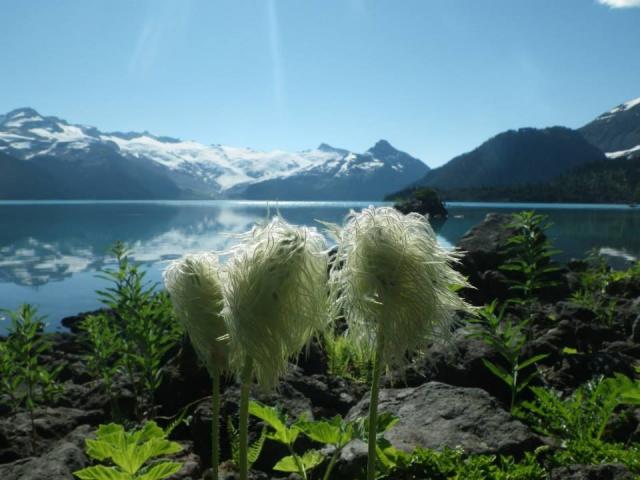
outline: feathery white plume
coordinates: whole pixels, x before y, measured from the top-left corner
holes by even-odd
[[[232,255],[225,268],[225,303],[224,314],[230,334],[232,367],[239,373],[249,361],[253,362],[253,374],[258,383],[264,388],[272,387],[287,368],[288,360],[305,346],[315,332],[322,328],[328,320],[327,255],[324,238],[313,228],[292,226],[276,215],[269,223],[256,226],[241,237],[242,242],[231,250]]]
[[[221,313],[223,306],[223,290],[219,275],[220,269],[217,256],[211,253],[190,254],[181,259],[172,262],[164,272],[164,281],[178,319],[185,328],[188,334],[196,352],[212,376],[214,371],[221,372],[226,368],[228,361],[228,347],[227,330]]]
[[[455,285],[467,285],[465,278],[451,267],[457,256],[439,246],[434,232],[424,216],[412,213],[405,215],[390,207],[370,207],[358,212],[351,212],[347,218],[345,227],[335,232],[338,242],[338,252],[331,271],[332,304],[336,311],[345,315],[348,326],[348,333],[357,343],[369,349],[374,349],[377,335],[382,334],[385,339],[381,362],[386,365],[402,364],[407,353],[415,351],[426,344],[429,339],[449,335],[453,313],[457,310],[467,310],[471,308],[450,288]]]

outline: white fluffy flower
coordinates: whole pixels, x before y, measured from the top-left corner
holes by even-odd
[[[290,225],[279,217],[274,217],[268,224],[258,225],[241,237],[242,242],[230,251],[232,255],[225,269],[225,304],[224,315],[229,329],[231,344],[231,360],[234,368],[238,373],[251,361],[253,366],[253,374],[259,384],[265,388],[272,387],[287,368],[288,360],[305,346],[314,333],[323,327],[328,319],[327,254],[324,239],[315,229]]]
[[[427,219],[419,214],[404,215],[390,207],[374,208],[370,207],[360,212],[351,212],[343,229],[335,232],[338,242],[338,253],[331,272],[331,289],[335,314],[344,313],[348,324],[348,333],[361,347],[372,349],[378,334],[384,337],[382,361],[386,365],[402,363],[407,353],[423,347],[428,340],[450,333],[453,313],[457,310],[468,310],[469,306],[455,293],[452,287],[466,285],[465,279],[450,266],[456,259],[455,254],[440,247]]]
[[[217,256],[209,253],[201,253],[189,255],[171,263],[164,273],[164,281],[178,319],[185,328],[197,354],[201,358],[210,374],[223,371],[226,367],[228,362],[228,349],[227,330],[221,313],[223,306],[223,292],[219,274],[220,269]]]

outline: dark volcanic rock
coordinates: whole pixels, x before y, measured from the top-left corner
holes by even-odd
[[[31,457],[6,464],[0,466],[0,477],[4,480],[74,480],[73,472],[85,467],[89,463],[83,451],[84,438],[89,435],[90,428],[87,424],[77,428],[66,438],[57,442],[44,454],[40,457]]]
[[[493,299],[506,300],[509,296],[509,278],[516,279],[511,272],[508,277],[505,272],[500,270],[500,266],[508,259],[504,251],[507,245],[507,240],[516,232],[508,226],[513,220],[512,215],[504,214],[489,213],[482,222],[469,230],[457,243],[457,247],[463,254],[459,267],[460,272],[468,277],[471,284],[476,289],[466,289],[462,291],[463,296],[476,305],[489,304]],[[545,279],[554,282],[553,286],[537,292],[536,296],[547,301],[557,301],[566,297],[569,293],[567,270],[559,268],[556,272],[548,272]]]
[[[483,358],[496,362],[500,361],[497,351],[480,339],[470,337],[468,329],[460,328],[454,332],[449,343],[437,343],[426,348],[427,355],[413,362],[384,380],[384,387],[416,387],[430,381],[442,382],[452,386],[481,388],[506,403],[508,399],[507,390],[503,382],[490,372],[483,363]]]
[[[499,266],[503,263],[505,258],[502,251],[509,237],[513,235],[514,231],[506,227],[513,221],[511,215],[503,214],[489,213],[481,223],[473,227],[461,237],[456,246],[464,252],[462,263],[466,270],[479,272],[489,270],[497,270]]]
[[[405,214],[412,213],[418,213],[423,215],[427,215],[431,218],[447,218],[448,212],[444,204],[439,197],[436,191],[428,188],[420,188],[409,193],[409,197],[395,204],[394,208]]]
[[[34,422],[36,434],[36,454],[45,451],[49,451],[51,445],[64,437],[77,427],[84,424],[96,424],[102,417],[102,412],[96,411],[86,411],[64,407],[37,409]],[[0,420],[0,463],[9,462],[23,458],[34,454],[31,445],[31,426],[29,417],[26,412],[20,412],[12,416]]]
[[[379,411],[389,412],[398,417],[399,422],[384,435],[395,447],[409,452],[416,447],[439,449],[446,446],[452,448],[461,446],[465,452],[483,454],[509,454],[520,455],[525,451],[540,445],[540,440],[525,425],[511,417],[492,397],[483,390],[475,388],[460,388],[437,382],[430,382],[416,388],[396,389],[381,389]],[[366,396],[349,413],[348,418],[353,419],[366,415],[370,401]]]
[[[500,265],[504,263],[505,257],[503,250],[508,238],[513,234],[513,230],[507,227],[512,220],[511,215],[503,214],[489,213],[482,222],[471,229],[458,241],[457,248],[463,252],[459,268],[461,272],[468,277],[471,284],[476,289],[466,289],[463,293],[468,300],[479,305],[488,303],[495,298],[506,298],[508,291],[508,286],[504,274],[498,270]]]

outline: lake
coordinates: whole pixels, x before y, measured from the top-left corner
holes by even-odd
[[[233,241],[232,234],[248,230],[254,222],[277,210],[274,203],[242,201],[197,201],[99,202],[86,201],[46,202],[0,202],[0,308],[14,309],[23,302],[33,303],[47,316],[51,329],[55,328],[62,317],[100,307],[94,291],[106,285],[95,276],[99,270],[114,265],[106,253],[115,240],[122,240],[131,247],[135,259],[149,268],[148,279],[158,281],[167,262],[188,252],[223,249]],[[590,205],[452,203],[448,205],[450,217],[437,231],[442,245],[451,246],[471,227],[481,221],[488,212],[500,212],[534,208],[548,215],[554,224],[550,233],[555,246],[562,250],[559,260],[584,256],[587,251],[594,248],[609,256],[618,264],[640,257],[640,210],[624,206]],[[278,202],[277,209],[284,218],[293,223],[314,225],[316,220],[340,223],[350,209],[360,209],[371,202]]]

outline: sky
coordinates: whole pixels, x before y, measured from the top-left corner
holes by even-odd
[[[144,131],[207,143],[265,149],[303,150],[317,147],[322,142],[362,153],[380,138],[436,167],[506,129],[560,125],[577,128],[621,102],[640,96],[640,0],[91,0],[0,0],[0,113],[28,105],[45,114],[110,131]]]

